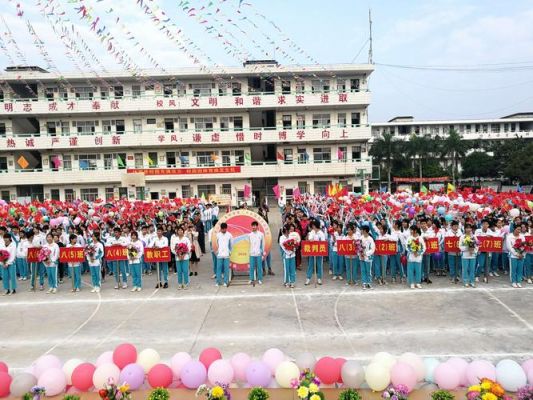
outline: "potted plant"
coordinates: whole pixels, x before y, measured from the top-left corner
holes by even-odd
[[[454,397],[452,393],[446,390],[437,390],[431,393],[431,399],[434,400],[454,400],[455,397]]]
[[[70,394],[66,394],[63,398],[63,400],[80,400],[80,397],[79,396]]]
[[[339,395],[338,400],[362,400],[362,398],[358,391],[354,389],[350,388],[343,390]]]
[[[161,388],[156,388],[150,392],[149,397],[148,395],[148,400],[169,400],[170,396],[169,391],[165,388],[163,388],[159,387]]]
[[[268,392],[264,389],[260,387],[256,387],[251,390],[248,395],[248,400],[268,400],[270,396]]]

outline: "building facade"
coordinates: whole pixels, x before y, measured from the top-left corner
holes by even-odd
[[[63,200],[82,199],[141,198],[152,199],[200,196],[214,196],[235,205],[248,193],[247,200],[273,197],[273,187],[278,184],[282,195],[289,198],[296,187],[302,191],[321,192],[332,182],[339,182],[356,191],[366,190],[372,169],[367,146],[372,134],[367,116],[370,97],[368,78],[374,67],[370,65],[326,65],[303,67],[280,66],[272,61],[248,62],[242,67],[207,73],[200,69],[185,69],[166,74],[148,73],[135,77],[122,74],[96,76],[72,74],[59,76],[36,67],[9,67],[0,77],[0,193],[3,200],[52,199]]]

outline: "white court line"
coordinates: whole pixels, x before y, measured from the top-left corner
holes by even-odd
[[[533,332],[533,326],[527,321],[523,318],[517,313],[513,310],[501,300],[492,293],[488,291],[486,291],[489,297],[498,303],[503,307],[514,317],[523,324],[531,331]]]
[[[159,302],[178,302],[182,301],[221,300],[249,299],[262,298],[276,298],[293,296],[293,294],[286,292],[276,292],[260,293],[213,294],[167,297],[127,297],[118,299],[114,298],[102,298],[101,302],[105,304],[112,303]],[[449,294],[465,292],[473,294],[483,291],[490,293],[513,291],[518,290],[510,287],[502,287],[500,288],[483,288],[479,289],[457,288],[444,288],[426,289],[414,291],[406,289],[380,290],[366,291],[347,291],[343,296],[357,297],[361,296],[365,297],[398,295],[413,296],[417,296],[425,294]],[[92,299],[62,299],[60,300],[14,301],[8,300],[0,302],[0,307],[48,305],[61,305],[88,304],[100,302],[98,300]],[[316,297],[339,296],[339,290],[319,291],[313,289],[312,291],[298,290],[294,290],[294,296],[298,297]],[[521,288],[520,292],[529,292],[533,291],[533,287]]]
[[[335,302],[334,307],[334,316],[338,327],[341,332],[345,337],[349,345],[353,355],[357,354],[356,353],[355,347],[354,347],[347,334],[343,326],[340,322],[339,316],[338,313],[338,304],[341,297],[345,292],[346,292],[347,288],[346,286],[341,293],[338,296]]]
[[[291,289],[292,296],[298,323],[299,324],[300,332],[301,337],[303,338],[305,351],[309,351],[308,348],[307,340],[301,317],[294,292],[294,289]]]

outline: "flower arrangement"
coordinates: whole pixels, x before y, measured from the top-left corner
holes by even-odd
[[[533,400],[533,386],[524,386],[518,390],[517,396],[517,400]]]
[[[502,386],[498,383],[491,380],[487,378],[482,378],[479,384],[475,385],[469,387],[466,396],[468,400],[510,400],[513,398],[505,395],[505,391]]]
[[[258,387],[251,389],[251,390],[248,394],[248,400],[269,400],[269,393],[264,389],[260,387]]]
[[[294,251],[296,247],[296,241],[293,239],[288,239],[283,243],[283,247],[288,251]]]
[[[136,245],[132,244],[128,245],[128,258],[130,259],[134,259],[138,258],[140,251],[140,250]]]
[[[530,252],[529,253],[533,252],[533,240],[526,240],[525,247],[526,252]]]
[[[360,239],[354,239],[353,242],[354,242],[355,250],[355,254],[364,256],[364,254],[362,242]]]
[[[463,246],[465,246],[469,248],[470,249],[475,249],[478,244],[477,239],[476,239],[472,236],[465,236],[463,240]]]
[[[300,400],[324,400],[324,394],[319,390],[320,382],[316,376],[310,370],[306,369],[301,374],[299,380],[294,380],[290,383],[296,390],[297,395]]]
[[[519,255],[523,255],[525,253],[526,249],[526,242],[520,238],[517,238],[513,246],[513,248]]]
[[[165,388],[156,388],[151,391],[148,397],[148,400],[168,400],[170,399],[170,395],[169,391]]]
[[[189,253],[189,251],[188,246],[184,243],[178,243],[175,247],[175,253],[179,256],[177,257],[182,257]]]
[[[8,251],[3,249],[1,249],[0,252],[0,262],[4,263],[8,260],[10,255]],[[5,264],[4,267],[7,267]]]
[[[410,238],[407,244],[409,251],[416,254],[421,252],[422,246],[419,238]]]
[[[40,400],[41,396],[45,396],[46,392],[46,390],[44,387],[38,386],[33,386],[29,393],[29,395],[33,396],[33,400]]]
[[[132,398],[130,387],[126,382],[120,386],[116,385],[113,379],[109,379],[107,383],[103,388],[98,391],[99,396],[103,400],[131,400]]]
[[[211,388],[204,384],[204,385],[199,386],[196,393],[196,398],[202,395],[205,396],[207,400],[231,400],[231,396],[230,394],[228,385],[222,384],[218,384]]]
[[[42,247],[39,252],[38,255],[38,261],[40,262],[44,262],[49,261],[49,258],[51,254],[51,250],[47,247]]]
[[[401,385],[394,385],[390,386],[382,392],[382,399],[399,400],[407,400],[409,391],[407,387],[404,385],[399,384]]]
[[[339,395],[338,400],[362,400],[362,398],[358,391],[354,389],[350,388],[343,390]]]
[[[96,246],[92,244],[88,244],[84,249],[84,254],[91,259],[93,259],[96,253]]]
[[[434,400],[453,400],[455,399],[454,395],[450,392],[446,390],[437,390],[431,393],[431,399]]]
[[[63,398],[63,400],[80,400],[80,397],[79,396],[70,394],[66,394]]]

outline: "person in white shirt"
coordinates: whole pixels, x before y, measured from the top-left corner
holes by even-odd
[[[128,262],[130,266],[131,270],[133,285],[132,292],[141,291],[142,289],[142,278],[141,263],[143,258],[144,250],[144,246],[142,242],[139,238],[138,233],[132,230],[131,235],[131,240],[128,246]]]
[[[48,248],[50,251],[50,256],[42,262],[46,268],[48,279],[49,289],[47,293],[51,293],[53,294],[57,293],[58,279],[58,268],[59,250],[59,246],[53,240],[53,235],[49,233],[46,237],[46,242],[43,246],[43,248]]]
[[[526,254],[525,249],[520,250],[516,248],[517,242],[525,243],[525,237],[520,231],[520,225],[514,225],[514,229],[512,233],[508,234],[506,240],[507,248],[509,252],[510,262],[510,277],[513,288],[522,288],[521,283],[523,278],[523,274],[525,255]]]
[[[449,273],[451,283],[457,284],[459,281],[458,275],[462,264],[461,256],[461,252],[447,252],[448,259],[448,263]],[[459,228],[459,223],[456,221],[452,221],[450,225],[450,229],[446,232],[444,240],[450,240],[451,243],[451,238],[455,238],[460,239],[462,234]]]
[[[141,241],[143,245],[143,249],[146,247],[148,247],[151,237],[148,231],[148,226],[144,224],[141,228],[140,232],[138,232],[138,237],[140,241]],[[147,275],[151,275],[152,273],[152,268],[151,264],[146,262],[144,259],[144,253],[141,257],[142,271],[143,274]]]
[[[371,269],[373,256],[375,252],[375,243],[373,239],[370,235],[370,228],[368,225],[364,225],[360,228],[362,237],[361,238],[361,252],[359,256],[360,263],[361,267],[361,272],[362,286],[363,290],[369,289],[373,289],[371,283],[372,278],[371,273]]]
[[[333,275],[332,279],[335,280],[340,279],[338,280],[343,280],[344,266],[344,256],[338,255],[337,240],[342,240],[343,237],[342,232],[342,225],[338,224],[334,226],[334,231],[330,238],[331,242],[331,246],[333,266]]]
[[[485,274],[483,279],[485,283],[488,283],[489,271],[491,263],[492,253],[488,252],[479,252],[477,258],[476,277],[475,279],[478,283],[480,275]],[[485,237],[492,237],[496,235],[489,227],[489,222],[486,218],[481,221],[481,228],[477,229],[474,234],[476,238]]]
[[[100,292],[101,284],[101,263],[104,255],[104,251],[103,246],[100,242],[99,234],[95,230],[91,237],[91,241],[90,246],[94,246],[95,252],[91,255],[87,254],[87,261],[89,266],[91,277],[92,284],[93,288],[91,291],[92,293],[96,293]]]
[[[156,284],[156,288],[164,288],[164,289],[168,288],[168,275],[169,269],[168,262],[159,262],[159,270],[158,283]],[[158,227],[156,235],[151,241],[151,247],[157,249],[161,249],[169,247],[168,237],[163,236],[163,231],[162,227]]]
[[[28,249],[30,244],[28,240],[24,231],[20,232],[20,240],[17,246],[16,258],[15,261],[17,273],[19,276],[19,280],[24,281],[28,279],[28,266],[27,261]]]
[[[251,224],[251,229],[252,231],[249,235],[250,250],[249,251],[249,284],[256,281],[257,277],[258,284],[262,285],[263,274],[262,261],[264,254],[265,245],[264,244],[264,236],[262,232],[258,230],[258,222],[254,220]]]
[[[202,212],[202,218],[201,218],[204,224],[205,230],[203,231],[208,232],[212,227],[213,215],[213,211],[210,203],[207,203],[205,208]]]
[[[115,284],[114,288],[118,290],[121,286],[123,290],[124,289],[128,288],[127,281],[126,265],[127,261],[125,260],[120,260],[116,261],[107,261],[113,273],[115,280]],[[116,246],[127,247],[128,241],[126,237],[122,235],[121,229],[118,227],[113,228],[113,235],[108,237],[106,244],[107,247]],[[121,282],[121,277],[122,279],[122,285]]]
[[[224,287],[227,287],[229,282],[229,265],[230,257],[232,249],[232,243],[233,237],[227,230],[227,223],[222,223],[220,227],[220,232],[217,233],[216,237],[216,241],[214,244],[214,248],[217,255],[216,285],[219,286],[222,282],[221,278],[222,272],[224,275]]]
[[[390,256],[390,267],[391,271],[392,281],[394,284],[396,281],[398,275],[401,283],[405,277],[404,267],[401,262],[401,257],[404,252],[404,245],[401,240],[402,234],[401,226],[401,222],[398,220],[393,223],[391,231],[389,235],[390,240],[396,243],[397,249],[397,253]]]
[[[296,274],[295,257],[296,256],[295,249],[290,249],[285,247],[284,243],[289,240],[295,240],[289,236],[289,229],[286,225],[282,229],[282,234],[279,239],[279,244],[281,249],[283,253],[282,259],[284,266],[284,285],[287,287],[294,288],[296,278]]]
[[[344,255],[344,262],[346,269],[346,285],[351,285],[356,283],[357,279],[357,272],[360,268],[359,267],[360,264],[358,255]],[[354,243],[359,242],[360,244],[360,233],[355,232],[355,226],[350,222],[347,226],[347,233],[343,239],[353,241]]]
[[[212,263],[212,269],[213,273],[211,277],[211,279],[215,279],[216,277],[216,273],[217,259],[216,254],[213,248],[213,234],[214,228],[210,228],[212,229],[208,232],[208,242],[211,255]]]
[[[459,240],[459,247],[462,252],[463,283],[465,287],[469,287],[475,288],[475,272],[476,260],[478,249],[476,238],[473,233],[472,224],[465,224],[464,228],[465,232]]]
[[[5,291],[4,295],[11,295],[16,293],[17,284],[16,275],[16,267],[15,263],[16,253],[16,245],[12,239],[10,234],[6,233],[3,237],[4,245],[2,249],[8,252],[9,256],[6,260],[0,263],[0,267],[2,271],[3,286]]]
[[[407,269],[408,283],[411,289],[422,288],[421,284],[422,266],[423,256],[426,249],[425,243],[422,237],[420,228],[416,226],[410,227],[411,235],[406,244],[407,256]]]
[[[432,283],[429,276],[430,275],[431,265],[432,259],[431,254],[424,254],[422,264],[422,281],[428,284]],[[432,227],[429,226],[429,218],[426,218],[421,221],[420,225],[421,231],[421,236],[424,241],[426,241],[426,239],[435,238],[437,237],[437,232],[434,231]]]
[[[45,267],[42,262],[34,262],[30,264],[31,276],[31,284],[30,291],[34,291],[36,283],[37,275],[39,279],[39,289],[40,291],[44,290],[44,283]],[[36,227],[30,235],[28,239],[30,244],[28,248],[34,248],[38,249],[42,248],[45,243],[42,238],[42,235],[40,234],[40,230]]]
[[[498,268],[502,266],[502,259],[504,258],[504,254],[503,249],[506,245],[505,244],[505,238],[506,234],[503,228],[503,221],[500,219],[498,219],[495,226],[491,228],[494,236],[502,239],[503,243],[502,247],[502,252],[497,252],[492,254],[491,266],[491,270],[489,276],[499,277]]]
[[[308,265],[307,269],[305,285],[309,285],[312,276],[316,273],[317,281],[318,285],[322,285],[323,269],[323,256],[310,256],[308,259]],[[324,233],[320,228],[320,223],[317,221],[313,221],[311,225],[312,227],[311,231],[308,234],[307,241],[319,241],[323,242],[327,240]]]
[[[184,235],[184,227],[180,225],[176,229],[176,234],[171,237],[171,250],[175,256],[177,274],[178,284],[178,290],[182,289],[187,289],[189,285],[189,262],[191,250],[191,243],[188,237]],[[185,252],[178,254],[176,247],[180,244],[185,244]]]
[[[81,289],[81,265],[80,261],[75,263],[68,263],[68,269],[69,267],[70,274],[72,281],[72,292],[79,292]],[[70,243],[65,247],[70,248],[75,247],[79,247],[77,241],[77,235],[71,234],[69,237]]]

